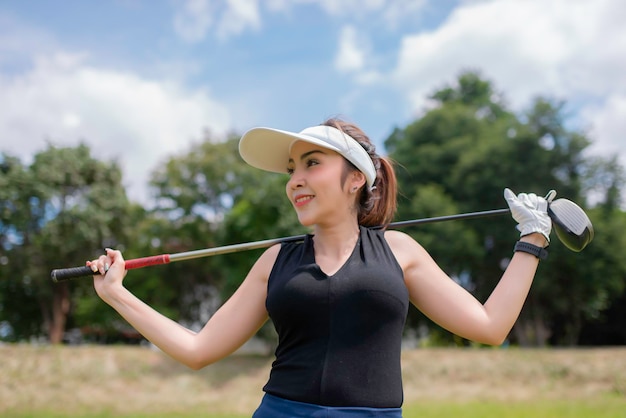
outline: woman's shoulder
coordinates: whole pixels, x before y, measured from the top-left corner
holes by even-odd
[[[249,273],[254,276],[265,281],[267,281],[277,259],[281,248],[281,244],[275,244],[265,250],[257,260]]]
[[[272,266],[276,261],[283,245],[284,244],[281,243],[273,245],[263,252],[259,259],[261,261],[265,264]]]
[[[385,230],[384,235],[385,239],[392,249],[397,245],[399,246],[414,245],[418,243],[409,235],[401,231],[395,230]]]
[[[413,237],[403,232],[395,230],[385,230],[384,235],[385,239],[391,250],[401,266],[404,269],[412,265],[420,260],[422,255],[425,255],[426,251]]]

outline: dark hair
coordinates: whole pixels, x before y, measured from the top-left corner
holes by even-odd
[[[388,159],[377,154],[374,145],[366,134],[356,125],[337,118],[330,118],[321,124],[336,128],[353,138],[365,149],[372,160],[376,171],[376,178],[371,191],[366,183],[359,191],[357,212],[358,224],[366,227],[381,226],[387,226],[392,220],[395,214],[397,205],[397,181],[392,162]],[[347,165],[355,170],[359,170],[353,164],[346,160]]]

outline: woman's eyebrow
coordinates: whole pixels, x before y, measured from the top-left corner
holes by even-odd
[[[320,150],[314,150],[303,153],[300,157],[300,159],[301,161],[305,159],[309,156],[316,153],[326,154],[324,151]],[[295,161],[291,158],[289,158],[288,162],[291,163],[292,163]]]

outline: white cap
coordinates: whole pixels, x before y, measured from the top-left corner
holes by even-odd
[[[338,152],[359,169],[365,175],[369,189],[373,187],[376,176],[376,170],[368,153],[355,139],[343,132],[333,127],[324,125],[319,125],[307,128],[298,133],[294,133],[271,128],[258,127],[250,129],[241,138],[239,144],[239,151],[242,158],[251,166],[272,172],[285,173],[287,168],[291,146],[295,141],[305,141]]]

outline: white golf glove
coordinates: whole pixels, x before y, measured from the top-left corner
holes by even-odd
[[[550,234],[552,226],[552,222],[547,212],[548,206],[552,201],[556,195],[556,191],[552,190],[547,194],[545,198],[540,197],[533,193],[521,193],[516,196],[509,188],[504,189],[504,197],[507,202],[514,220],[518,222],[517,228],[520,232],[520,236],[524,236],[535,232],[543,234],[549,245],[550,239]]]

